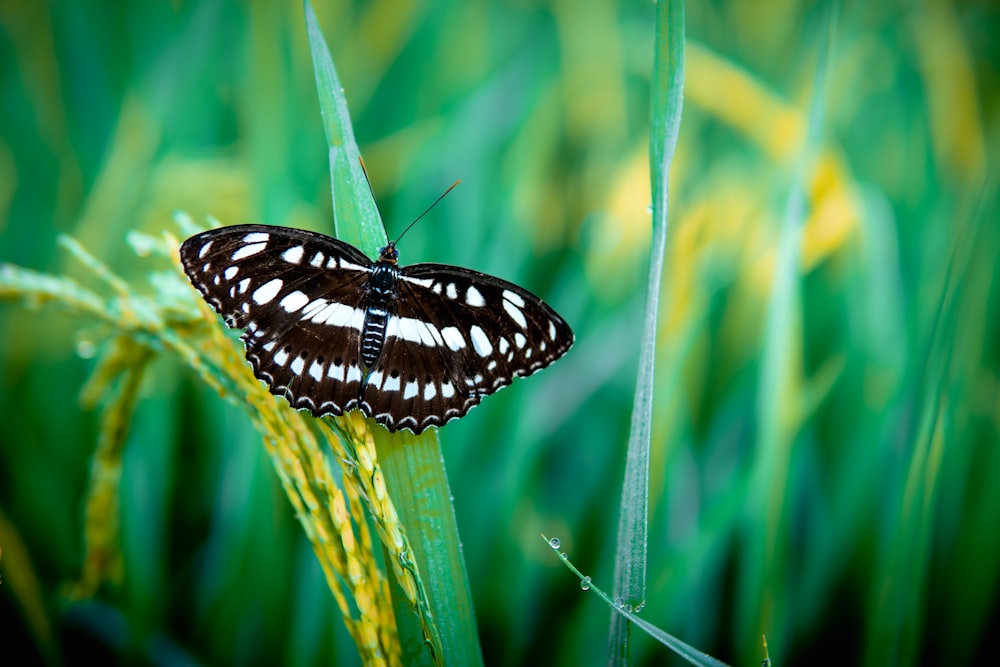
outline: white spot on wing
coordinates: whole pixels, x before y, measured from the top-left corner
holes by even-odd
[[[346,327],[356,328],[360,331],[363,327],[364,317],[364,310],[354,308],[350,306],[338,303],[331,302],[318,311],[311,319],[314,322],[331,326]]]
[[[419,386],[416,380],[407,383],[404,388],[403,393],[403,399],[406,400],[411,399],[419,394]]]
[[[340,263],[340,267],[347,270],[364,271],[369,270],[365,267],[360,265],[354,264],[343,259]]]
[[[556,327],[554,322],[550,319],[548,327],[549,337],[551,340],[555,340],[556,336]]]
[[[304,247],[300,245],[298,246],[293,246],[284,251],[281,256],[283,260],[289,263],[296,264],[301,263],[304,253]]]
[[[455,394],[455,390],[450,380],[447,379],[443,381],[441,388],[441,394],[443,398],[452,398]]]
[[[343,364],[331,363],[328,370],[328,377],[336,381],[343,381],[345,377],[345,368]]]
[[[485,301],[481,293],[477,290],[475,286],[471,285],[467,288],[465,300],[468,306],[481,307],[485,305]]]
[[[417,285],[424,288],[431,289],[435,282],[431,279],[419,279],[402,275],[400,277],[403,281]],[[440,293],[440,287],[436,290]]]
[[[388,321],[386,328],[386,335],[412,342],[420,343],[427,346],[436,346],[445,344],[442,334],[433,324],[414,318],[391,317]]]
[[[361,379],[361,369],[355,364],[353,364],[348,367],[346,377],[346,382],[348,383],[359,382]]]
[[[246,292],[251,282],[251,278],[245,278],[239,282],[237,287],[238,293],[242,294]]]
[[[383,381],[383,373],[380,371],[374,371],[368,376],[367,384],[376,388],[381,389]]]
[[[449,298],[453,299],[457,299],[457,291],[456,287],[454,283],[449,283],[446,288],[446,293]]]
[[[518,294],[514,292],[506,289],[503,293],[503,298],[511,303],[516,306],[520,307],[524,307],[525,303],[522,297]]]
[[[253,301],[259,305],[267,304],[275,298],[283,286],[283,280],[275,278],[255,290],[252,296]]]
[[[455,327],[445,327],[440,331],[445,343],[451,350],[456,351],[465,347],[466,343],[459,329]]]
[[[427,401],[431,400],[436,394],[436,386],[432,381],[425,386],[423,395],[423,399]]]
[[[309,297],[304,294],[303,292],[296,290],[285,296],[279,303],[286,312],[293,313],[298,311],[309,302]]]
[[[229,266],[224,272],[224,276],[226,280],[232,280],[237,274],[239,270],[239,266]]]
[[[510,346],[509,347],[509,342],[505,337],[501,337],[499,341],[498,348],[501,354],[506,354]]]
[[[386,378],[381,391],[388,392],[394,392],[399,391],[400,387],[400,379],[398,375],[394,377],[390,373],[390,376]]]
[[[486,357],[493,353],[493,347],[485,333],[478,325],[473,325],[469,330],[474,349],[479,356]]]
[[[517,332],[514,337],[516,346],[519,348],[523,348],[526,342],[526,337],[519,332]]]
[[[209,251],[214,241],[209,241],[200,248],[198,256],[199,258],[203,258]]]
[[[287,362],[288,358],[288,353],[283,349],[277,352],[273,357],[273,361],[275,365],[282,366]]]
[[[261,243],[255,243],[243,246],[233,253],[231,257],[232,261],[238,261],[262,252],[266,248],[267,244],[265,241]],[[248,235],[248,237],[254,235]]]
[[[313,361],[309,369],[309,374],[315,381],[319,382],[322,378],[324,369],[322,364],[317,361]]]
[[[321,267],[322,263],[325,258],[324,254],[321,252],[317,252],[310,261],[309,264],[317,268]]]
[[[267,243],[269,240],[269,234],[264,232],[256,232],[246,235],[242,240],[242,242],[248,244]]]
[[[503,305],[504,309],[511,318],[523,329],[527,327],[527,323],[524,314],[517,306],[507,299],[503,299]]]
[[[417,324],[417,320],[410,318],[393,317],[388,320],[386,331],[386,336],[391,336],[414,342],[421,342],[420,333]]]
[[[304,368],[304,359],[300,356],[296,356],[292,362],[290,368],[295,375],[301,375]]]
[[[300,316],[305,319],[311,319],[323,308],[330,302],[324,299],[315,299],[302,309]]]

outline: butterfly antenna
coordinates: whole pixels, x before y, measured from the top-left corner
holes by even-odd
[[[448,194],[462,181],[457,180],[449,187],[429,206],[406,227],[393,242],[393,245],[397,244],[405,234],[411,228]]]

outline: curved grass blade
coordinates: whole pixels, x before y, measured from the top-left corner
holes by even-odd
[[[594,584],[589,576],[586,576],[575,567],[565,554],[559,552],[560,544],[558,538],[548,539],[543,533],[542,538],[553,550],[557,552],[564,565],[574,573],[581,580],[581,588],[586,591],[592,591],[596,594],[623,620],[633,623],[653,638],[672,650],[690,663],[702,667],[728,667],[724,663],[698,650],[657,627],[638,617],[631,606],[617,600],[612,600],[609,595]]]

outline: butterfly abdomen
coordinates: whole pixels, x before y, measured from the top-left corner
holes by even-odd
[[[362,360],[366,368],[370,369],[375,366],[384,346],[387,323],[390,315],[390,306],[396,286],[396,281],[399,270],[396,265],[385,262],[379,262],[373,267],[368,286],[368,299],[361,339],[361,352]]]

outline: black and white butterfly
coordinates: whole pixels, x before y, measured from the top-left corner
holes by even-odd
[[[240,225],[203,232],[183,241],[179,254],[190,281],[231,328],[246,328],[242,336],[254,374],[293,406],[320,416],[358,409],[392,431],[406,428],[416,433],[464,415],[485,396],[554,362],[572,346],[575,336],[563,318],[531,292],[501,279],[456,266],[425,263],[400,268],[395,240],[382,249],[376,263],[350,244],[318,233],[276,226]]]

